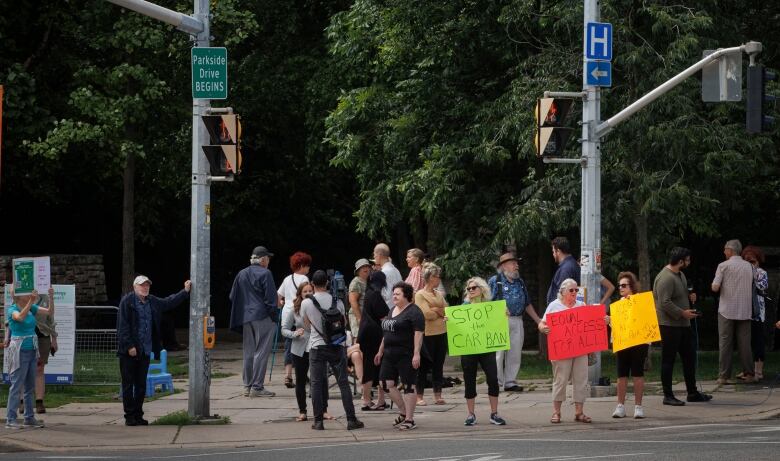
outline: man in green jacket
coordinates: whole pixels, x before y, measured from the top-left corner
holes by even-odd
[[[681,247],[675,247],[670,251],[668,263],[656,276],[653,286],[653,291],[662,343],[661,378],[664,395],[663,405],[682,406],[686,403],[676,398],[672,390],[672,377],[675,359],[678,352],[681,358],[686,386],[688,402],[702,402],[710,400],[713,396],[698,392],[695,375],[695,353],[693,345],[693,337],[690,326],[690,320],[701,314],[690,308],[686,278],[682,270],[690,265],[691,251]]]

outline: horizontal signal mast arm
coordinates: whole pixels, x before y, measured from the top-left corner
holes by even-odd
[[[184,32],[194,35],[198,34],[204,30],[204,24],[199,20],[188,15],[174,11],[144,0],[107,0],[109,2],[128,9],[172,25]]]

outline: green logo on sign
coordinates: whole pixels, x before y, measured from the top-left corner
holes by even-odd
[[[227,50],[223,47],[214,48],[200,47],[196,47],[191,50],[192,72],[192,95],[193,99],[226,99],[228,94],[227,73]]]

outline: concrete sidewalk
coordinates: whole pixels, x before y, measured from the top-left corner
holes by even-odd
[[[358,417],[367,425],[364,429],[348,432],[337,388],[331,388],[330,413],[338,419],[325,422],[326,431],[311,430],[311,403],[309,399],[309,422],[294,422],[298,412],[293,389],[284,388],[283,381],[282,353],[277,355],[271,381],[266,387],[278,394],[272,398],[244,398],[242,394],[240,343],[223,342],[211,354],[213,371],[233,373],[230,377],[212,380],[210,402],[212,416],[229,416],[231,425],[216,425],[125,427],[121,403],[71,404],[46,410],[44,429],[9,430],[0,425],[0,444],[35,450],[111,449],[138,448],[288,446],[292,445],[435,437],[461,437],[473,433],[495,436],[526,434],[553,431],[586,431],[593,427],[608,428],[648,428],[672,425],[769,419],[780,415],[780,393],[775,393],[766,385],[719,386],[713,382],[702,382],[703,391],[715,394],[713,402],[691,404],[681,407],[663,406],[661,395],[646,395],[643,403],[646,419],[642,420],[610,418],[616,402],[615,397],[593,398],[586,401],[585,412],[595,420],[591,425],[573,422],[574,407],[571,402],[564,403],[562,424],[550,424],[549,419],[552,412],[549,381],[522,381],[522,385],[534,391],[519,393],[501,393],[499,412],[508,422],[507,426],[493,426],[488,422],[489,410],[484,383],[478,387],[477,408],[478,425],[471,427],[463,427],[466,412],[462,385],[444,389],[445,405],[433,405],[430,390],[426,392],[428,405],[416,409],[415,418],[419,429],[405,434],[390,427],[397,411],[360,412],[361,398],[355,395]],[[187,409],[187,381],[176,381],[175,387],[186,391],[145,403],[145,417],[151,421],[172,412]],[[633,396],[629,393],[627,413],[633,414]],[[684,398],[684,385],[679,384],[678,397]],[[448,366],[447,376],[461,376]],[[187,355],[185,350],[171,355]]]

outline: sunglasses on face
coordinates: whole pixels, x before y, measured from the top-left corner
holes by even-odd
[[[575,293],[579,291],[579,289],[577,288],[571,288],[565,291],[568,291],[570,293]]]
[[[477,286],[471,286],[467,287],[467,290],[470,291],[474,291],[479,289],[479,287]]]
[[[627,284],[618,284],[619,288],[624,289],[622,288],[627,288],[631,285]]]

